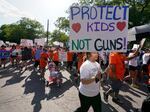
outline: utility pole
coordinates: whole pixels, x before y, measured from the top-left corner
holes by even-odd
[[[46,34],[47,38],[47,45],[48,47],[48,43],[49,31],[49,18],[47,21],[47,36]]]

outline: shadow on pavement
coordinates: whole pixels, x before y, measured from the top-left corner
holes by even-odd
[[[68,90],[73,86],[72,82],[70,80],[66,80],[65,82],[61,84],[61,87],[57,87],[55,84],[51,85],[50,86],[50,90],[48,94],[47,95],[47,100],[51,100],[50,99],[54,100],[64,96],[64,94],[63,93]]]
[[[104,104],[106,103],[102,102],[102,112],[118,112],[113,106],[109,104]]]
[[[129,98],[125,97],[120,95],[119,98],[120,98],[122,102],[125,102],[122,104],[118,104],[119,106],[123,108],[126,112],[135,112],[135,109],[132,104],[129,100]]]
[[[137,103],[134,99],[129,96],[125,95],[124,96],[120,95],[119,96],[120,100],[125,103],[121,104],[117,104],[127,112],[135,112],[135,108],[133,106],[131,102]],[[138,98],[142,97],[139,95],[147,95],[142,92],[140,92],[140,91],[130,87],[129,85],[125,84],[124,83],[121,89],[121,91],[130,93],[131,94],[135,96],[136,97],[140,97]],[[109,86],[107,86],[104,84],[103,86],[102,84],[102,89],[105,91],[109,89]],[[111,104],[104,104],[104,107],[108,108],[112,108],[113,104],[109,105]],[[112,112],[111,109],[107,112]],[[113,94],[109,95],[112,96],[112,95]]]
[[[134,100],[132,100],[134,99],[129,96],[125,95],[124,97],[133,102],[136,103],[136,101]]]
[[[136,96],[136,97],[142,97],[140,95],[144,95],[144,96],[147,96],[147,94],[146,94],[146,89],[144,87],[143,90],[145,90],[143,92],[140,92],[142,90],[138,89],[136,90],[135,88],[130,87],[129,85],[126,84],[123,84],[122,88],[121,88],[121,91],[123,91],[123,92],[128,92],[134,95],[134,96]],[[139,94],[141,94],[139,95]],[[145,91],[145,92],[144,92]]]
[[[14,72],[16,71],[10,72],[9,70],[9,76],[12,76],[12,78],[8,79],[4,85],[3,84],[2,88],[6,86],[18,83],[19,83],[27,76],[20,76],[26,71],[21,72],[21,71]],[[5,75],[6,75],[6,74],[5,73]]]
[[[25,83],[22,87],[23,87],[25,88],[24,93],[25,94],[35,93],[34,94],[34,96],[31,102],[31,105],[34,105],[34,109],[33,112],[39,112],[41,109],[42,108],[41,101],[45,99],[46,95],[45,94],[45,86],[44,82],[40,81],[39,79],[40,79],[38,75],[37,76],[36,72],[32,72],[30,76],[26,78]]]
[[[18,69],[15,67],[11,68],[7,67],[5,69],[3,68],[0,69],[1,70],[0,73],[0,79],[7,77],[13,76],[14,75],[13,72],[14,72]]]
[[[34,71],[30,73],[32,74],[25,79],[25,84],[21,87],[24,87],[25,88],[24,93],[25,94],[35,93],[34,94],[34,96],[31,102],[31,105],[34,105],[34,109],[33,112],[39,112],[42,108],[41,101],[46,99],[48,100],[52,99],[50,100],[54,100],[58,98],[63,97],[65,91],[69,90],[73,85],[71,81],[70,80],[66,80],[65,82],[61,84],[61,87],[57,87],[57,85],[50,85],[50,90],[48,94],[45,93],[45,84],[44,82],[40,80],[40,76],[36,74],[38,73]],[[63,78],[67,79],[64,77],[63,77]]]

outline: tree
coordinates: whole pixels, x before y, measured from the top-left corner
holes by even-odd
[[[51,34],[52,41],[51,39],[52,42],[57,41],[65,43],[66,42],[70,39],[69,38],[65,33],[60,31],[61,30],[54,30]]]
[[[30,18],[22,18],[22,19],[16,22],[16,23],[9,24],[5,25],[7,24],[1,26],[0,29],[1,33],[0,31],[0,38],[1,40],[13,42],[20,43],[20,39],[24,38],[25,39],[29,39],[33,40],[35,38],[39,38],[43,36],[44,36],[44,28],[38,21],[29,19]]]
[[[69,19],[65,17],[60,17],[56,20],[55,25],[58,29],[59,30],[65,32],[69,32],[69,28],[70,30],[69,25]]]

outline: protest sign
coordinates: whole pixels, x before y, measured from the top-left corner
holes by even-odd
[[[128,24],[128,17],[129,7],[127,6],[73,6],[71,7],[70,8],[70,26],[71,30],[70,31],[70,50],[76,52],[83,52],[102,51],[114,51],[125,52],[127,49],[127,44]]]
[[[59,52],[59,60],[62,61],[67,61],[67,52]]]
[[[33,46],[33,41],[28,39],[21,39],[20,45],[23,46]]]
[[[5,44],[1,39],[0,42],[0,46],[5,45]]]
[[[10,51],[8,51],[0,50],[0,59],[5,58],[9,58],[10,56]]]
[[[56,46],[64,47],[63,46],[65,45],[61,42],[56,41],[52,43]]]
[[[45,39],[46,38],[41,38],[39,39],[35,39],[34,41],[35,45],[37,45],[44,46],[46,42]]]
[[[27,45],[29,46],[33,46],[33,40],[27,40]]]

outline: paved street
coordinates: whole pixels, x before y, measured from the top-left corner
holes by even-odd
[[[35,72],[32,70],[32,66],[31,66],[25,71],[21,71],[15,68],[10,68],[10,66],[7,66],[7,68],[3,70],[1,67],[0,72],[0,112],[73,112],[78,106],[79,108],[79,101],[77,88],[74,83],[74,81],[72,81],[70,77],[71,75],[65,70],[61,71],[64,77],[62,86],[60,88],[53,85],[50,87],[45,87],[44,83],[43,82],[39,80],[39,75]],[[134,89],[132,88],[125,84],[124,84],[122,89],[120,93],[120,98],[123,100],[124,104],[120,106],[112,102],[111,97],[109,97],[109,104],[106,104],[103,102],[102,107],[102,112],[129,112],[135,108],[140,108],[143,100],[146,96],[146,93],[142,91],[144,90]],[[103,91],[108,89],[109,88],[105,85],[103,89],[101,86],[101,95],[103,101],[103,99]],[[92,108],[90,108],[89,112],[93,112]],[[48,74],[49,72],[47,69],[46,73]]]

